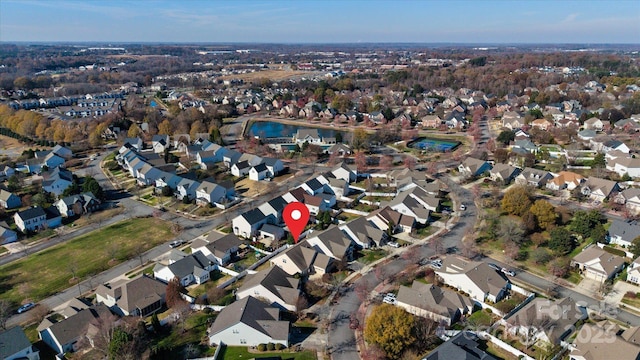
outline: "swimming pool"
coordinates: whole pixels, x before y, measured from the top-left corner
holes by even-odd
[[[413,148],[421,150],[435,151],[440,152],[447,152],[453,150],[461,144],[459,141],[445,140],[436,139],[428,138],[420,138],[407,144],[407,146]]]

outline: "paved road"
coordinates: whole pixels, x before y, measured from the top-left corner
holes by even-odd
[[[543,291],[553,290],[557,292],[557,296],[562,298],[569,297],[590,309],[608,316],[616,318],[621,321],[635,326],[640,325],[640,316],[618,308],[616,304],[611,304],[598,300],[566,287],[561,286],[547,279],[542,278],[538,276],[528,272],[518,270],[515,278],[511,279],[517,283],[524,283]],[[484,261],[495,263],[503,267],[511,268],[510,266],[497,260],[487,257]]]
[[[179,224],[183,230],[179,235],[152,249],[143,254],[141,259],[137,257],[85,280],[74,286],[41,301],[40,304],[46,305],[50,309],[57,307],[87,291],[121,276],[144,263],[151,262],[169,251],[169,242],[178,239],[193,239],[228,222],[234,217],[267,200],[271,199],[276,194],[283,193],[298,186],[314,174],[310,167],[306,167],[300,176],[296,176],[286,183],[279,184],[273,192],[247,199],[242,203],[210,219],[200,220],[189,219],[170,212],[163,213],[162,219]],[[7,263],[36,252],[58,244],[112,223],[135,217],[151,215],[156,209],[131,198],[130,194],[121,192],[115,189],[102,171],[95,172],[91,171],[91,175],[98,181],[107,194],[109,206],[116,205],[125,209],[122,213],[99,224],[93,224],[66,235],[55,237],[34,247],[30,248],[28,252],[22,252],[4,256],[0,260],[0,264]],[[9,319],[7,325],[11,326],[31,321],[31,313],[27,313],[16,315]],[[99,169],[99,163],[110,153],[106,151],[89,164]]]
[[[353,289],[360,287],[366,288],[370,292],[383,281],[376,277],[376,272],[372,271],[365,274],[345,289],[343,294],[332,308],[329,317],[331,325],[328,337],[328,347],[333,360],[358,360],[360,357],[356,347],[354,331],[349,328],[349,316],[357,311],[362,302]],[[442,236],[443,245],[448,248],[453,247],[460,247],[462,237],[475,226],[477,210],[473,202],[473,196],[470,191],[465,189],[446,178],[441,178],[456,197],[467,205],[467,210],[460,213],[461,217],[456,225],[447,233]],[[378,274],[397,274],[410,265],[413,260],[407,260],[399,257],[386,264],[378,266],[383,269]],[[428,257],[435,254],[434,249],[427,243],[410,248],[417,253],[419,258]]]

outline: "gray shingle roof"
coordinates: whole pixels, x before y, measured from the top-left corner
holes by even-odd
[[[279,320],[279,309],[269,306],[250,296],[233,303],[222,310],[209,330],[209,335],[215,335],[238,323],[243,323],[275,340],[288,340],[290,322]]]
[[[22,328],[18,326],[15,326],[7,330],[0,332],[0,359],[4,359],[19,352],[24,349],[31,346],[31,343],[26,336]]]
[[[299,288],[300,280],[288,275],[284,270],[277,266],[272,266],[271,268],[263,270],[253,275],[249,276],[238,290],[240,292],[250,289],[256,286],[262,285],[266,289],[276,296],[286,304],[295,305],[299,296]]]
[[[614,220],[608,230],[609,236],[618,236],[624,241],[631,242],[640,235],[640,225],[635,221],[627,222],[629,221]]]

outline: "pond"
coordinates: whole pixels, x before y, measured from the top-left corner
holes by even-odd
[[[291,137],[296,133],[298,129],[312,129],[312,127],[308,127],[295,125],[285,124],[274,122],[258,121],[260,122],[254,122],[250,127],[248,131],[248,135],[253,136],[258,136],[262,138]],[[317,128],[318,132],[321,137],[335,137],[339,131],[330,129],[325,129]]]
[[[415,149],[424,150],[436,151],[441,152],[448,152],[453,150],[461,144],[459,141],[451,140],[445,140],[429,138],[423,137],[424,138],[419,138],[407,144],[407,146]]]

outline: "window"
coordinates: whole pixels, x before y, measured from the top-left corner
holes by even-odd
[[[240,344],[246,344],[247,343],[246,339],[240,339]]]
[[[239,331],[237,329],[233,329],[232,332],[234,334],[239,334]]]

